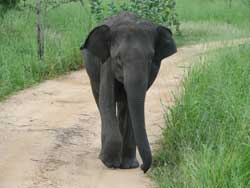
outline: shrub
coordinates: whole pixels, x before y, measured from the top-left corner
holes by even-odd
[[[0,5],[2,5],[4,7],[9,7],[7,8],[12,7],[13,7],[17,5],[20,1],[21,0],[0,0]]]
[[[166,24],[177,31],[179,31],[179,23],[177,15],[175,8],[176,5],[175,0],[131,0],[127,2],[119,3],[119,0],[116,4],[113,0],[108,1],[92,0],[91,3],[91,11],[97,21],[99,21],[103,18],[114,14],[121,10],[133,12],[139,16],[139,17],[151,20],[158,23],[165,24]]]
[[[16,7],[16,5],[21,1],[19,0],[0,0],[0,17],[4,17],[3,16],[6,12],[7,10],[12,8]]]

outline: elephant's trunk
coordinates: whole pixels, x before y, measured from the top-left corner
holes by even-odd
[[[130,116],[131,117],[132,125],[137,146],[141,157],[143,162],[141,168],[144,172],[145,173],[150,168],[152,161],[152,157],[151,150],[149,144],[145,127],[145,123],[144,106],[146,92],[148,84],[148,78],[145,78],[145,73],[139,74],[141,73],[133,74],[131,70],[126,72],[129,74],[125,77],[125,81],[124,83],[127,95],[128,104]]]

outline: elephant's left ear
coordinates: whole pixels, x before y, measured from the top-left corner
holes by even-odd
[[[84,43],[80,48],[82,50],[86,49],[90,51],[93,55],[97,56],[103,63],[107,60],[110,55],[110,51],[111,35],[110,28],[106,25],[102,25],[95,28],[91,31],[87,37],[87,38]]]
[[[170,29],[163,26],[159,26],[155,29],[157,30],[156,33],[157,33],[155,45],[155,55],[154,60],[159,63],[160,63],[161,60],[177,52],[177,50],[175,42],[173,38],[172,37],[172,33]]]

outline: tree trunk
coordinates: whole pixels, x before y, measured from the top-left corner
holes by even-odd
[[[41,21],[41,0],[37,0],[36,6],[37,18],[37,24],[36,22],[37,28],[37,43],[38,48],[37,50],[38,56],[41,60],[43,57],[44,52],[43,47],[43,41],[44,43],[43,38],[42,30]]]
[[[44,55],[45,51],[45,47],[46,39],[45,41],[46,35],[45,37],[46,32],[47,22],[48,5],[49,1],[48,3],[49,0],[45,0],[44,3],[45,3],[44,8],[43,23],[42,38],[42,50]]]

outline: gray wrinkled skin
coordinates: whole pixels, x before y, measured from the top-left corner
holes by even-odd
[[[122,12],[117,15],[110,17],[91,31],[81,48],[86,69],[90,79],[93,94],[101,116],[101,136],[102,148],[99,157],[106,166],[110,168],[122,168],[126,169],[133,168],[137,168],[139,164],[136,158],[136,146],[137,146],[143,162],[141,169],[145,172],[150,168],[152,161],[152,157],[145,127],[144,107],[146,92],[154,81],[158,73],[162,59],[171,55],[177,51],[176,46],[169,29],[149,21],[139,19],[133,14],[126,12]]]

